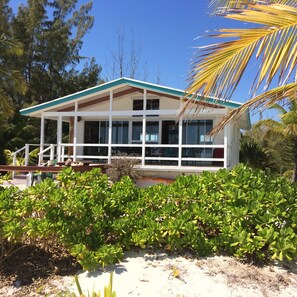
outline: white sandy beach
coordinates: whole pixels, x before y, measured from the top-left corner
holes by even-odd
[[[173,297],[194,297],[198,296],[219,297],[243,297],[266,296],[289,297],[297,296],[297,278],[296,263],[291,263],[291,269],[287,270],[281,267],[275,266],[268,266],[260,268],[252,265],[244,264],[231,257],[214,257],[194,259],[189,256],[170,256],[164,253],[153,253],[141,251],[139,252],[130,252],[126,253],[124,261],[121,263],[107,267],[103,272],[99,270],[93,273],[83,272],[79,273],[79,280],[84,293],[91,292],[93,288],[96,292],[100,291],[103,292],[104,286],[108,284],[111,271],[114,271],[114,276],[113,287],[118,297],[132,296],[153,297],[151,296]],[[78,293],[74,281],[73,277],[65,277],[58,280],[54,280],[50,287],[54,285],[62,290],[66,288],[72,292]]]

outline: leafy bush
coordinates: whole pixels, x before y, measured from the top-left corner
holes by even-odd
[[[17,243],[21,242],[23,237],[23,232],[25,224],[24,215],[22,212],[21,202],[23,197],[22,192],[18,188],[12,187],[5,188],[0,185],[0,251],[0,266],[6,258],[14,253],[18,248]]]
[[[259,260],[276,259],[297,260],[297,200],[297,184],[291,184],[286,178],[268,176],[262,171],[249,169],[241,164],[230,171],[221,170],[216,173],[205,172],[198,176],[179,176],[175,182],[168,186],[162,184],[142,189],[136,188],[129,177],[124,177],[118,182],[111,185],[108,181],[108,177],[97,169],[82,174],[73,172],[69,167],[57,176],[57,183],[49,179],[22,192],[14,188],[0,188],[0,242],[3,246],[9,243],[25,241],[44,243],[44,249],[55,243],[63,244],[85,269],[92,270],[99,264],[103,266],[119,261],[123,258],[123,250],[138,246],[142,248],[153,247],[165,248],[171,251],[190,251],[196,255],[225,254],[251,258]]]

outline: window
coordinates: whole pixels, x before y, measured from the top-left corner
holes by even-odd
[[[211,120],[194,120],[190,121],[184,121],[183,124],[183,144],[212,144],[212,138],[208,135],[211,130],[213,126],[213,121]]]
[[[159,110],[159,99],[147,99],[146,110]],[[136,99],[138,100],[133,100],[133,110],[143,110],[143,100],[141,99]],[[149,115],[152,116],[158,116],[156,115]],[[136,115],[134,116],[138,116],[140,115]]]
[[[132,143],[141,143],[142,141],[142,122],[134,122],[136,121],[132,122]]]
[[[90,143],[99,144],[97,143],[103,144],[107,144],[108,142],[108,124],[110,124],[106,121],[85,121],[85,126],[84,143]],[[97,156],[98,155],[107,156],[107,151],[108,153],[107,147],[84,147],[84,154],[87,155]]]
[[[156,145],[159,141],[159,122],[147,122],[146,125],[146,140],[145,138],[146,143],[156,143]],[[136,122],[136,121],[132,123],[132,142],[135,143],[142,143],[143,138],[142,133],[142,126],[143,128],[142,122]]]
[[[147,101],[147,105],[146,109],[149,110],[159,110],[159,99],[148,99]]]
[[[153,143],[157,144],[159,141],[159,122],[147,122],[146,125],[146,142],[149,143]]]
[[[108,142],[108,129],[109,123],[106,121],[100,121],[99,124],[99,143],[102,144],[107,144]]]
[[[177,121],[169,121],[165,120],[167,121],[162,121],[162,144],[178,144],[179,132],[179,128],[177,123],[175,122]]]
[[[127,121],[113,121],[112,124],[112,143],[117,144],[127,144],[128,142],[128,126],[129,122]]]
[[[108,129],[109,123],[106,121],[86,121],[85,124],[85,128],[84,143],[94,143],[107,144],[108,142]]]
[[[84,139],[84,143],[98,143],[99,141],[99,122],[97,121],[86,121],[85,124],[85,130]]]

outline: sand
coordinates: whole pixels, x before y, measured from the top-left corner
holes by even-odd
[[[291,263],[289,270],[277,265],[272,266],[258,267],[240,262],[234,258],[230,257],[215,256],[207,258],[195,259],[189,255],[181,256],[168,255],[167,253],[156,252],[135,251],[126,253],[124,261],[118,264],[107,267],[103,271],[99,270],[93,273],[83,272],[78,273],[78,277],[83,291],[86,295],[93,290],[103,292],[104,287],[108,284],[111,270],[114,272],[113,279],[113,288],[118,297],[123,296],[138,296],[149,297],[153,296],[172,297],[182,296],[189,297],[199,296],[220,297],[227,297],[244,296],[248,297],[261,296],[269,297],[278,296],[278,297],[297,296],[297,267],[296,263]],[[63,277],[59,281],[55,280],[56,286],[63,290],[78,293],[73,277]]]

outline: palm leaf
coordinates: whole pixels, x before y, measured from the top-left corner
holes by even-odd
[[[281,123],[272,119],[264,119],[266,120],[261,120],[256,123],[255,125],[256,129],[257,127],[261,127],[262,135],[263,138],[267,137],[271,136],[270,137],[274,135],[274,136],[281,135],[284,129],[284,125]]]
[[[295,7],[297,7],[297,0],[265,0],[267,1],[259,0],[210,0],[209,2],[211,7],[213,15],[224,15],[233,11],[237,12],[240,10],[245,9],[251,4],[267,4],[267,5],[276,3],[290,6]]]
[[[278,104],[274,104],[274,105],[270,107],[270,109],[274,109],[278,111],[280,114],[284,114],[288,112],[287,111],[282,105]]]
[[[252,23],[261,23],[263,26],[259,28],[237,29],[221,29],[219,34],[211,36],[218,38],[237,38],[231,41],[209,45],[201,48],[192,69],[189,77],[190,83],[186,91],[194,96],[199,93],[204,97],[210,96],[229,99],[238,85],[253,55],[258,59],[261,59],[259,71],[256,77],[253,87],[254,92],[258,89],[262,82],[266,79],[266,89],[270,84],[278,72],[279,74],[279,85],[287,81],[296,67],[297,61],[297,8],[276,4],[269,6],[259,5],[253,6],[253,9],[247,9],[239,14],[230,14],[225,17],[232,19]],[[185,106],[186,109],[191,101]]]
[[[276,104],[276,103],[281,101],[287,98],[295,98],[297,91],[297,81],[283,86],[278,87],[263,93],[245,102],[242,106],[237,109],[233,110],[223,117],[222,121],[212,130],[211,134],[214,135],[220,131],[230,122],[237,119],[250,109],[260,109],[264,110],[265,109],[270,108]]]

